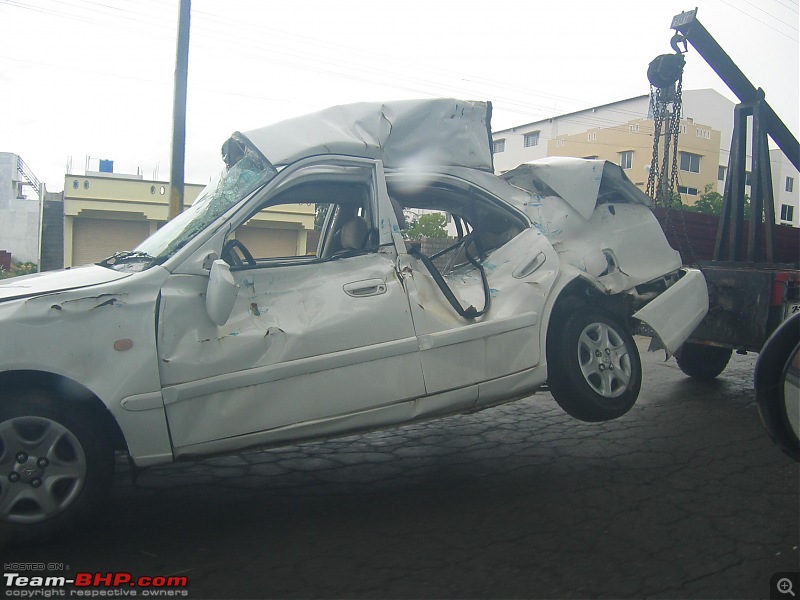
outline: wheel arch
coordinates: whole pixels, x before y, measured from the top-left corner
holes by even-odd
[[[568,282],[555,297],[550,306],[549,314],[546,319],[546,328],[545,337],[548,342],[551,338],[550,332],[558,329],[558,325],[563,323],[575,310],[589,306],[602,309],[615,318],[632,333],[634,329],[631,317],[633,306],[633,300],[628,294],[606,294],[589,280],[579,274]]]
[[[101,430],[107,432],[115,450],[127,451],[127,446],[121,428],[112,414],[100,398],[84,385],[66,376],[48,371],[32,370],[25,369],[0,372],[0,402],[8,402],[15,391],[23,389],[38,389],[53,393],[61,400],[70,404],[70,408],[83,413]]]

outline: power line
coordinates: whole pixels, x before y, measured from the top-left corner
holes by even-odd
[[[759,19],[739,8],[731,4],[725,0],[719,0],[724,4],[743,14],[749,18],[760,23],[776,32],[785,37],[795,42],[798,42],[798,40],[767,23]]]
[[[781,6],[790,10],[796,14],[798,14],[798,11],[796,6],[792,6],[784,3],[780,0],[772,0]]]
[[[795,31],[798,31],[798,28],[792,26],[788,23],[784,21],[753,3],[748,0],[742,0],[742,1],[767,15],[771,17],[783,25],[784,25]]]

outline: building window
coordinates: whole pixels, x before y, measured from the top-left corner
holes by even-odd
[[[505,146],[505,139],[497,139],[499,140],[494,140],[493,145],[493,153],[497,154],[498,153],[504,152]]]
[[[710,139],[711,137],[711,133],[710,131],[698,128],[697,130],[696,128],[696,137],[704,139]]]
[[[793,192],[793,190],[794,178],[789,176],[786,177],[785,187],[785,191],[788,192]]]
[[[589,140],[587,141],[595,141],[597,138],[597,133],[595,132],[591,132],[593,133],[588,133],[587,139]]]
[[[539,137],[540,133],[538,130],[534,132],[528,133],[524,135],[524,147],[529,147],[538,146],[539,142]]]
[[[751,172],[747,171],[745,173],[745,185],[747,186],[751,186]]]
[[[780,221],[793,222],[793,217],[794,207],[791,205],[782,204],[780,212]]]
[[[678,188],[679,193],[693,196],[697,196],[698,194],[698,190],[697,188],[682,186],[679,185]]]
[[[633,151],[625,151],[619,153],[619,164],[622,169],[630,169],[632,166]]]
[[[640,125],[636,124],[635,125],[631,125],[629,128],[629,133],[639,133],[640,129]]]
[[[680,152],[680,170],[689,172],[700,173],[700,155],[686,152]]]
[[[556,141],[556,146],[559,147],[563,147],[565,144],[565,140],[561,139]]]
[[[684,135],[687,133],[687,129],[686,125],[680,125],[679,128],[679,133]]]
[[[726,169],[728,169],[724,166],[719,166],[718,169],[718,181],[725,181]]]

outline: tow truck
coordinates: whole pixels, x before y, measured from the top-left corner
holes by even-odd
[[[710,260],[694,259],[706,277],[709,290],[709,312],[676,355],[678,365],[685,374],[699,379],[713,379],[724,370],[734,350],[740,353],[760,352],[772,332],[786,319],[800,310],[800,229],[776,225],[768,137],[772,139],[795,168],[800,170],[800,147],[796,138],[768,103],[763,90],[755,87],[700,22],[695,9],[675,16],[670,25],[675,32],[670,43],[675,53],[658,56],[648,67],[655,126],[653,156],[647,190],[655,202],[657,215],[671,243],[686,257],[695,255],[694,248],[702,246],[703,240],[697,222],[714,217],[676,209],[678,138],[680,127],[682,74],[689,43],[740,100],[734,111],[734,125],[721,214],[716,228],[716,239]],[[747,153],[748,125],[751,125],[752,159],[751,178],[747,181]],[[750,185],[751,218],[748,223],[744,218],[746,182]]]

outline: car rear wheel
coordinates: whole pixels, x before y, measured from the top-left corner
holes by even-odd
[[[104,432],[90,426],[89,422],[74,405],[65,410],[52,393],[42,390],[19,391],[4,399],[0,407],[0,518],[11,541],[20,542],[43,541],[72,528],[98,510],[109,489],[113,474],[113,449]]]
[[[635,403],[641,386],[641,364],[637,348],[633,339],[626,329],[604,311],[590,309],[570,315],[560,328],[557,323],[552,325],[548,337],[548,386],[555,400],[567,413],[578,419],[589,422],[600,422],[620,417],[629,411]]]
[[[676,356],[677,363],[682,372],[688,376],[703,380],[712,380],[722,373],[731,358],[732,349],[685,342]]]

